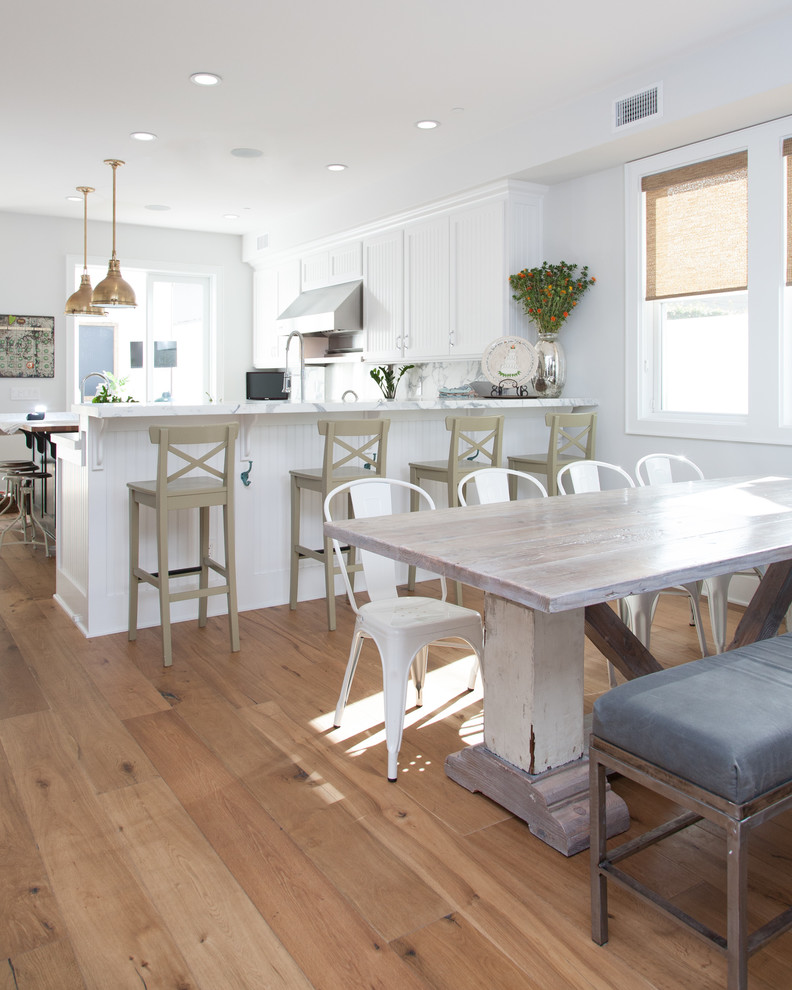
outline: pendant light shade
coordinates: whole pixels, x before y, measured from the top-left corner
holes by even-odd
[[[69,298],[66,303],[65,310],[65,315],[85,315],[104,316],[108,315],[104,310],[92,304],[93,291],[87,269],[87,195],[94,191],[94,187],[77,187],[77,191],[83,193],[84,199],[84,268],[81,278],[80,287]]]
[[[113,233],[112,254],[109,264],[107,276],[94,288],[92,300],[94,306],[105,306],[117,308],[136,308],[136,301],[134,292],[131,286],[121,278],[120,264],[116,256],[116,173],[117,167],[125,163],[119,160],[105,160],[105,164],[111,165],[113,172],[113,212],[112,227]]]

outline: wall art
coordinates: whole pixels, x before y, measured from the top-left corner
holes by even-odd
[[[23,378],[54,378],[54,316],[38,316],[6,315],[0,314],[0,377]]]

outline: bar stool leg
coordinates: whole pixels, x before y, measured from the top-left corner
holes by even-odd
[[[300,543],[300,522],[301,492],[296,478],[292,475],[291,480],[291,543],[290,566],[290,610],[296,610],[298,594],[298,578],[300,558],[299,552],[296,548]]]
[[[168,511],[164,509],[157,512],[157,550],[158,572],[158,585],[163,654],[163,663],[166,667],[172,665],[172,650],[169,594],[168,529]]]
[[[409,591],[414,591],[416,583],[416,568],[413,564],[408,567],[408,573],[407,586]],[[411,489],[410,494],[410,512],[419,511],[419,494]],[[410,483],[418,486],[418,474],[415,468],[410,467]]]
[[[209,506],[199,507],[199,546],[200,564],[199,589],[209,589],[209,569],[207,563],[209,555]],[[198,599],[199,606],[198,610],[199,614],[198,623],[199,627],[205,627],[207,622],[208,606],[208,598],[204,596]]]
[[[326,593],[328,630],[332,631],[336,630],[335,574],[334,552],[331,538],[324,537],[323,541],[324,551],[323,550]]]
[[[136,571],[139,565],[139,527],[140,507],[134,496],[134,492],[130,491],[129,498],[129,604],[128,641],[135,641],[137,636],[138,598],[140,581],[136,575]]]
[[[223,524],[224,528],[226,581],[228,586],[228,592],[227,597],[231,651],[237,653],[240,649],[239,624],[238,613],[235,553],[235,527],[234,516],[229,510],[228,505],[223,505]]]

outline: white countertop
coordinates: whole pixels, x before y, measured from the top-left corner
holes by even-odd
[[[81,414],[100,419],[117,418],[224,415],[273,415],[277,416],[303,414],[356,413],[437,410],[532,408],[563,408],[599,405],[595,398],[561,397],[552,399],[542,398],[508,399],[482,398],[452,398],[383,400],[370,402],[351,402],[331,401],[325,402],[253,401],[210,403],[191,405],[176,405],[168,403],[87,403],[72,406],[72,415]]]

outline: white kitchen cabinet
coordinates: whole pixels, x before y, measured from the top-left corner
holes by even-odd
[[[448,215],[426,221],[407,225],[404,234],[405,291],[404,358],[408,360],[447,356],[450,349],[450,283],[449,220]]]
[[[451,312],[450,357],[480,357],[489,341],[509,333],[507,305],[509,293],[506,251],[506,202],[501,200],[481,206],[454,213],[450,222],[451,276]]]
[[[393,362],[402,360],[404,353],[404,234],[402,228],[365,240],[363,246],[364,270],[364,325],[367,331],[366,359],[377,362]]]
[[[362,278],[363,246],[359,239],[309,254],[301,259],[301,291],[307,291],[312,289]]]
[[[405,230],[405,357],[415,361],[435,359],[468,360],[479,358],[491,340],[508,332],[506,254],[506,204],[502,198],[492,202],[407,226]]]
[[[297,260],[279,267],[256,270],[254,277],[254,343],[253,364],[255,368],[282,367],[285,362],[285,340],[291,328],[291,321],[279,321],[278,316],[300,293],[300,264]]]

